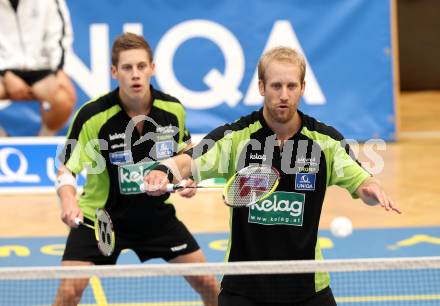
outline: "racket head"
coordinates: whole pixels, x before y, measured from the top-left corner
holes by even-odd
[[[95,235],[100,252],[105,256],[112,256],[115,246],[115,235],[112,222],[110,216],[106,210],[98,208],[96,211],[95,221],[94,223]]]
[[[277,169],[269,165],[262,164],[260,165],[251,165],[244,168],[237,172],[234,176],[229,179],[224,188],[223,193],[223,197],[225,204],[231,207],[247,207],[265,199],[275,191],[279,183],[280,175]]]

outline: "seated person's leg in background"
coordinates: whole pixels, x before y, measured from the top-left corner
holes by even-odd
[[[68,76],[64,72],[60,71],[54,74],[49,71],[18,71],[15,73],[7,70],[4,74],[0,83],[0,99],[23,100],[37,100],[41,102],[40,108],[42,119],[42,124],[39,136],[48,136],[55,135],[57,131],[63,128],[73,110],[76,99],[76,95],[74,87]],[[48,103],[46,108],[43,103]],[[45,76],[43,75],[49,73]]]
[[[3,82],[4,87],[2,96],[2,89],[0,89],[0,99],[23,100],[31,100],[35,99],[32,93],[31,88],[23,79],[14,73],[10,71],[5,71],[3,78]]]
[[[25,82],[25,81],[13,73],[9,71],[4,72],[2,71],[0,78],[0,100],[9,99],[35,99],[31,93],[31,89]],[[0,128],[0,137],[7,137],[8,135],[1,125]]]
[[[0,100],[7,99],[8,99],[7,94],[6,96],[6,91],[4,83],[4,77],[2,76],[0,76]]]
[[[0,76],[0,100],[5,99],[7,99],[6,94],[5,85],[4,87],[3,80],[4,82],[3,77],[4,76]],[[7,132],[5,131],[1,125],[0,126],[0,137],[5,137],[7,136]]]
[[[56,74],[52,74],[40,80],[32,85],[32,90],[37,99],[42,102],[40,107],[42,119],[42,126],[39,135],[42,136],[50,136],[56,134],[57,131],[63,128],[74,108],[76,97],[75,90],[72,83],[66,74],[59,70]],[[43,103],[48,102],[48,108]]]

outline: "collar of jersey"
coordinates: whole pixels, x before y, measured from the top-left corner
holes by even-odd
[[[260,122],[264,131],[266,136],[271,136],[276,135],[268,125],[263,115],[263,106],[258,112],[258,119]],[[293,139],[291,140],[298,138],[304,125],[304,114],[300,111],[299,110],[297,111],[301,119],[301,125],[297,133],[293,135],[290,139]]]

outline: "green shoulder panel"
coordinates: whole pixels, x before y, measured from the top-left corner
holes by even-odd
[[[110,108],[98,113],[87,120],[82,126],[77,139],[72,141],[76,141],[73,151],[70,158],[66,163],[67,168],[72,172],[77,174],[83,170],[85,166],[91,167],[93,168],[103,166],[99,163],[104,160],[100,153],[100,143],[98,139],[99,132],[103,125],[112,117],[118,113],[121,109],[119,105],[115,105]]]
[[[96,98],[89,101],[83,104],[76,112],[73,117],[72,122],[72,123],[69,127],[67,134],[68,138],[70,136],[72,131],[72,127],[74,126],[73,122],[75,122],[76,121],[78,116],[83,110],[86,107],[93,103],[94,103],[102,98],[105,95],[103,95],[96,97]]]
[[[249,141],[252,134],[262,128],[261,122],[257,121],[242,129],[231,131],[218,140],[208,139],[201,140],[207,142],[205,143],[211,147],[206,152],[195,159],[195,161],[198,171],[198,176],[200,180],[212,178],[223,178],[227,179],[235,174],[238,160],[243,149]],[[225,127],[224,132],[228,131]]]
[[[180,151],[187,145],[184,142],[184,137],[189,133],[185,125],[186,117],[186,113],[184,107],[180,102],[168,101],[158,99],[154,99],[154,106],[163,110],[176,116],[178,121],[179,135],[178,151]]]
[[[356,190],[362,182],[371,175],[357,163],[345,150],[343,145],[341,145],[341,141],[334,139],[328,135],[315,131],[311,131],[304,126],[301,132],[302,134],[318,143],[324,153],[326,162],[327,176],[326,180],[327,186],[337,185],[348,190],[353,197],[357,197],[355,193]]]

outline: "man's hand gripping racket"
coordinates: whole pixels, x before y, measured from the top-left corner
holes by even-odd
[[[233,207],[246,207],[254,204],[270,196],[276,189],[278,185],[280,176],[278,171],[274,168],[268,165],[251,165],[244,168],[235,173],[227,182],[224,186],[208,186],[204,185],[192,186],[183,186],[179,184],[169,184],[167,174],[161,171],[153,170],[148,174],[144,180],[145,184],[144,188],[148,194],[156,196],[184,188],[223,188],[223,198],[226,205]]]
[[[78,225],[84,226],[91,229],[95,231],[95,237],[97,241],[98,248],[104,256],[111,256],[114,250],[115,246],[115,236],[111,219],[108,213],[103,209],[97,208],[93,227],[91,224],[84,223],[80,218],[75,218],[75,223]]]

